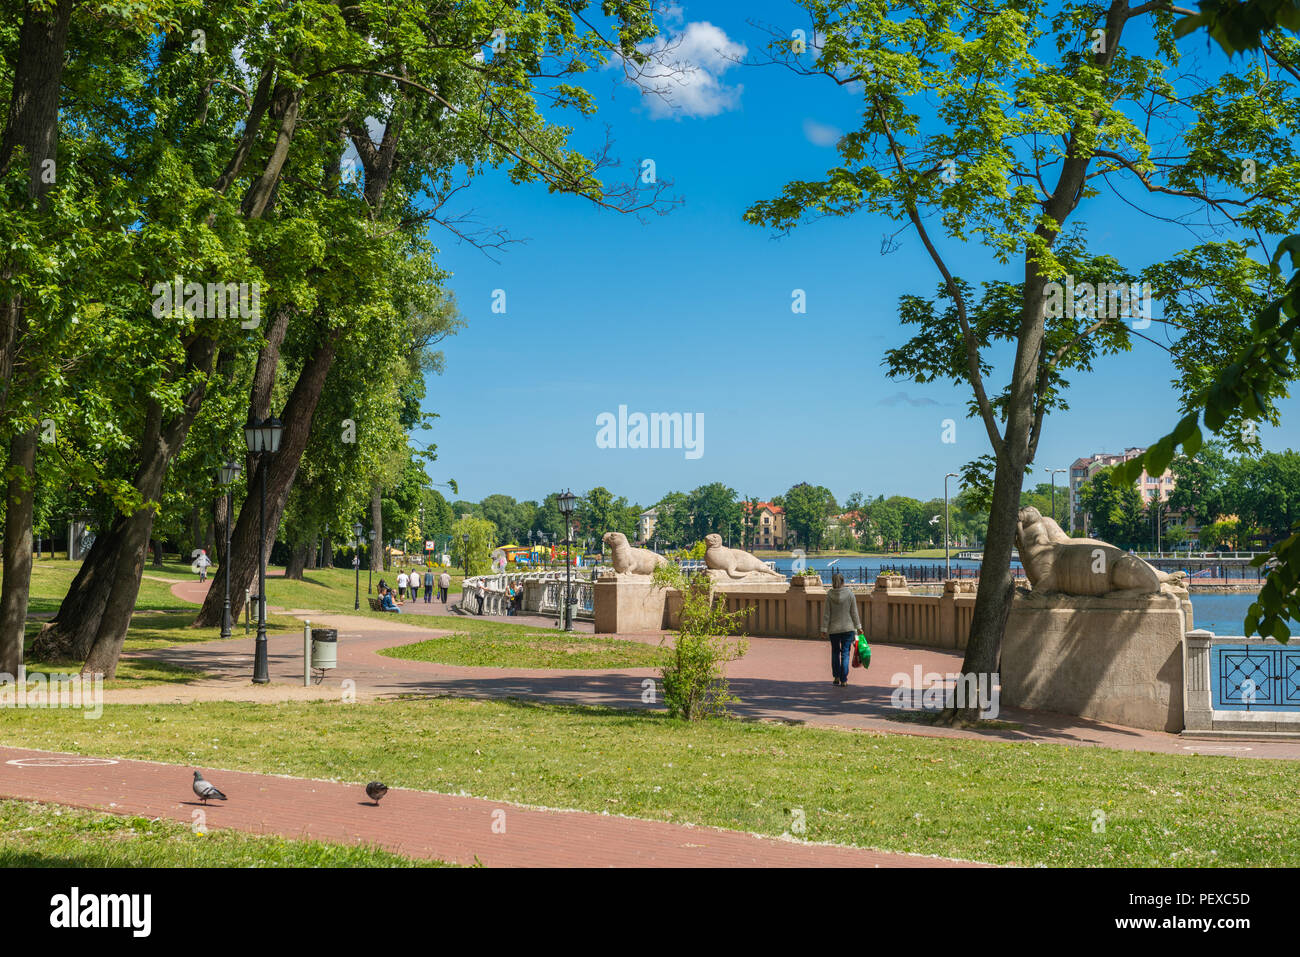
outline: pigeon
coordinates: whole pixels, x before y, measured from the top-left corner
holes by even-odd
[[[378,781],[372,781],[366,785],[365,790],[368,797],[378,806],[380,800],[389,790],[388,786]]]
[[[208,781],[204,779],[200,771],[194,771],[193,789],[194,793],[202,800],[205,806],[210,798],[214,799],[227,800],[227,796]]]

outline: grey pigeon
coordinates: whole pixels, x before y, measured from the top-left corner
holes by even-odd
[[[366,785],[365,790],[368,797],[378,806],[380,800],[389,790],[388,786],[378,781],[372,781]]]
[[[193,787],[194,793],[201,799],[205,805],[209,799],[214,799],[227,800],[227,796],[208,781],[204,779],[200,771],[194,771]]]

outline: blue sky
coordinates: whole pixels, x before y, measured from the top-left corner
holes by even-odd
[[[718,47],[760,55],[768,36],[751,22],[800,25],[797,7],[783,3],[739,4],[719,1],[686,5],[666,28],[704,67],[670,113],[605,72],[587,81],[601,104],[597,122],[578,127],[577,142],[596,143],[609,123],[626,177],[647,157],[685,205],[645,223],[488,173],[462,194],[460,209],[525,240],[494,253],[497,263],[445,232],[433,236],[468,326],[445,344],[446,372],[429,378],[425,409],[441,416],[421,440],[437,442],[439,458],[429,469],[436,482],[455,477],[465,500],[501,493],[534,500],[565,486],[580,492],[599,484],[648,506],[667,492],[721,480],[742,494],[768,498],[801,481],[827,485],[841,500],[851,493],[941,496],[944,474],[989,450],[981,423],[964,417],[968,389],[888,380],[880,363],[885,350],[906,338],[895,317],[900,294],[932,295],[940,278],[912,230],[900,234],[897,251],[882,256],[881,240],[899,225],[866,215],[805,225],[779,238],[740,219],[750,203],[775,196],[787,180],[818,178],[835,160],[834,135],[858,126],[858,101],[850,91],[776,67],[729,65],[710,52]],[[1064,468],[1080,455],[1149,443],[1169,429],[1178,411],[1164,352],[1139,341],[1131,354],[1105,360],[1095,373],[1074,378],[1069,411],[1049,417],[1036,467]],[[1196,242],[1186,231],[1142,216],[1116,200],[1103,197],[1081,204],[1093,251],[1110,253],[1135,270]],[[689,460],[682,449],[598,448],[596,418],[623,405],[630,411],[703,414],[703,455]],[[942,241],[953,271],[972,281],[1015,277],[1015,267],[998,267],[980,247]],[[1296,447],[1300,404],[1284,402],[1284,426],[1260,429],[1265,448]],[[807,314],[791,313],[793,289],[806,291]],[[944,419],[956,419],[956,443],[941,442]],[[506,313],[491,311],[497,288],[506,291]]]

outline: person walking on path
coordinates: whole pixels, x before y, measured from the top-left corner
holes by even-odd
[[[851,588],[846,587],[842,574],[835,572],[832,576],[832,588],[827,592],[823,607],[821,633],[823,640],[828,638],[831,644],[831,662],[835,687],[848,685],[851,649],[856,636],[862,629],[855,595]]]
[[[423,576],[424,592],[424,603],[432,603],[432,595],[434,584],[434,576],[431,568],[426,568]]]
[[[197,572],[200,582],[206,581],[208,567],[212,564],[205,550],[200,549],[197,557],[194,562],[194,568]]]
[[[451,579],[449,573],[444,570],[439,577],[439,590],[441,602],[445,605],[448,601],[449,588],[451,583]]]
[[[406,596],[406,591],[408,584],[408,575],[404,570],[399,573],[397,581],[398,600],[405,600]]]

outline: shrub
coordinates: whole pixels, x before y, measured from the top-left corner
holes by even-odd
[[[690,721],[727,715],[727,705],[738,700],[730,694],[724,669],[727,662],[738,659],[746,653],[748,645],[743,635],[738,642],[729,641],[728,634],[747,611],[726,612],[724,601],[716,600],[712,592],[712,580],[705,574],[687,576],[678,564],[671,563],[655,568],[653,580],[657,586],[678,588],[683,596],[678,635],[661,671],[665,702],[670,716]]]

